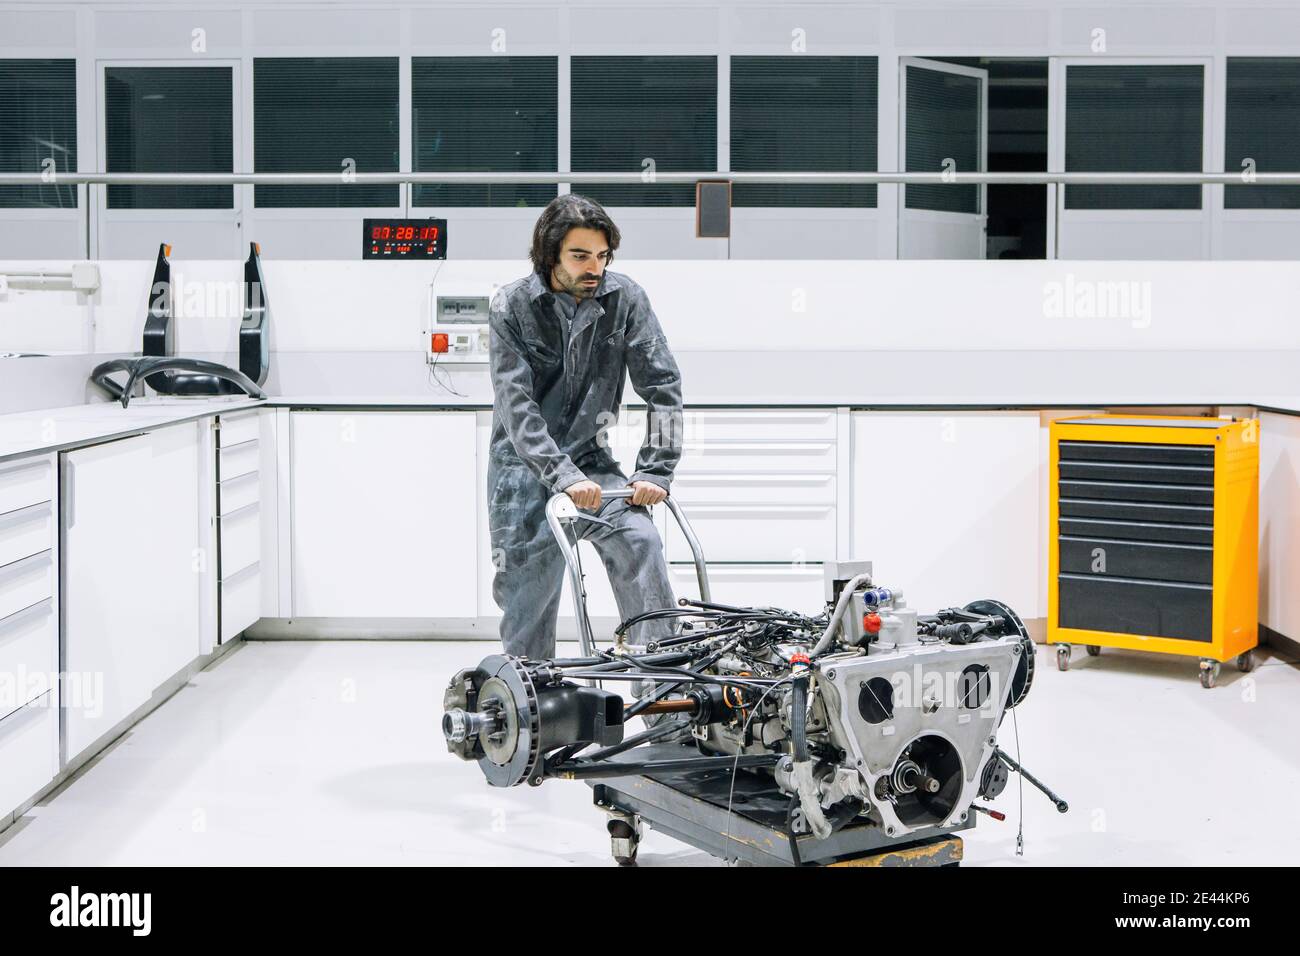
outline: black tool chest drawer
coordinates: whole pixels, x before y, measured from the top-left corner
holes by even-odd
[[[1214,448],[1205,446],[1060,440],[1058,470],[1058,567],[1059,627],[1205,641],[1211,640],[1213,587]]]
[[[1135,634],[1208,642],[1212,637],[1212,606],[1213,590],[1210,585],[1160,583],[1138,580],[1062,573],[1059,577],[1060,627],[1096,631]]]

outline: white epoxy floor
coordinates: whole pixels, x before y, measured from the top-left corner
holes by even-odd
[[[0,835],[0,865],[446,864],[611,865],[603,822],[584,783],[551,781],[539,788],[491,789],[474,766],[447,754],[439,728],[443,687],[451,673],[494,651],[487,642],[249,642],[207,669],[65,786]],[[1036,865],[1291,864],[1300,848],[1300,836],[1281,808],[1300,790],[1300,666],[1265,651],[1253,675],[1225,668],[1218,688],[1207,692],[1197,682],[1195,660],[1110,651],[1093,660],[1078,649],[1070,672],[1057,672],[1053,651],[1039,647],[1037,684],[1017,715],[1024,765],[1070,801],[1071,813],[1061,816],[1034,789],[1024,788],[1026,856],[1015,857],[1016,786],[1014,780],[996,804],[1010,816],[1004,824],[985,819],[965,836],[967,864]],[[640,848],[641,865],[715,865],[718,861],[651,830]],[[1000,734],[1004,748],[1017,752],[1011,717]]]

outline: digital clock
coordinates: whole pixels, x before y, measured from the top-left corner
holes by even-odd
[[[441,260],[446,258],[447,238],[447,224],[445,219],[368,219],[363,219],[363,259]]]

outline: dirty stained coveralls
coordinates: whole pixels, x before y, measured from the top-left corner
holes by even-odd
[[[564,573],[564,560],[544,517],[548,497],[585,478],[607,488],[644,480],[668,489],[681,449],[682,406],[680,373],[644,291],[625,275],[606,271],[594,295],[575,303],[571,296],[554,293],[536,272],[503,287],[494,297],[490,311],[490,365],[495,397],[487,479],[490,534],[495,568],[493,596],[504,613],[499,630],[507,654],[537,658],[554,657],[556,622]],[[659,537],[647,509],[621,499],[604,501],[597,515],[612,527],[581,520],[571,523],[572,532],[594,544],[608,573],[622,619],[675,604]],[[604,432],[615,424],[626,377],[647,406],[648,428],[633,475],[626,477],[608,450]],[[629,639],[638,644],[673,633],[670,621],[653,621],[634,627]]]

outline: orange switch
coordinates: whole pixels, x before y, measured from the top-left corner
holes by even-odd
[[[449,338],[447,333],[432,333],[431,350],[434,353],[447,353],[449,350]]]

